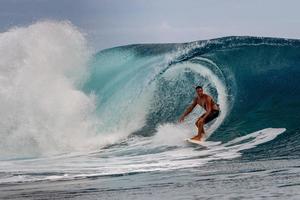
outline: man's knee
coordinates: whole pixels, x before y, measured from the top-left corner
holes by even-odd
[[[199,120],[197,120],[195,124],[197,127],[202,126],[203,126],[204,122],[203,122]]]

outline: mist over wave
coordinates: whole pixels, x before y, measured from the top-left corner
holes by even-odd
[[[93,114],[96,106],[93,95],[85,94],[81,89],[82,85],[90,75],[87,66],[91,53],[82,34],[73,25],[68,22],[56,22],[46,21],[34,24],[27,27],[17,27],[0,34],[0,105],[1,109],[0,120],[0,152],[1,156],[8,155],[37,155],[47,153],[54,153],[68,151],[85,147],[87,145],[86,141],[95,136],[95,129],[99,119]]]

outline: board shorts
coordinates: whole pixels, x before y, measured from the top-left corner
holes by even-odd
[[[220,110],[212,110],[210,114],[205,118],[204,123],[205,124],[210,122],[219,116]],[[206,114],[204,114],[199,118],[201,118]]]

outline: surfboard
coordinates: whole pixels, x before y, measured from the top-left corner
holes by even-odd
[[[184,140],[190,143],[201,145],[202,145],[203,141],[195,140],[188,138]]]
[[[203,141],[195,140],[188,138],[184,140],[190,143],[195,144],[202,146],[208,147],[209,146],[213,146],[221,144],[221,142],[207,141]]]

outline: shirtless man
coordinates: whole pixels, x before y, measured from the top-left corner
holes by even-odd
[[[192,138],[190,139],[202,141],[201,140],[205,134],[203,126],[207,123],[211,121],[219,116],[220,110],[219,105],[214,102],[212,98],[208,95],[203,93],[203,88],[200,86],[195,87],[197,95],[193,101],[193,102],[186,110],[181,117],[180,116],[179,122],[183,122],[185,117],[189,114],[190,114],[197,104],[204,108],[206,111],[203,115],[199,117],[195,124],[197,126],[198,130],[198,134]]]

